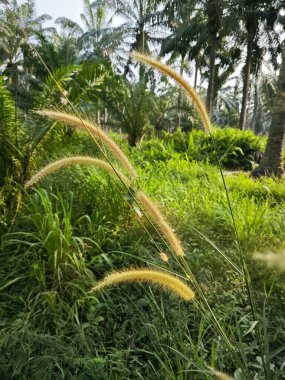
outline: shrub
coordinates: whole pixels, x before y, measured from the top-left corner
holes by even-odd
[[[164,141],[171,146],[171,148],[178,152],[185,152],[190,159],[198,161],[208,162],[213,164],[217,164],[217,157],[224,168],[251,170],[255,162],[255,157],[257,153],[263,149],[263,142],[262,138],[256,136],[250,131],[243,131],[231,128],[227,128],[222,130],[217,129],[210,135],[202,131],[194,130],[189,135],[179,130],[173,134],[166,133],[162,136]]]
[[[139,144],[138,149],[133,149],[132,154],[133,158],[138,165],[144,165],[145,162],[149,162],[152,163],[156,161],[161,161],[165,162],[172,158],[175,152],[170,146],[168,146],[162,141],[156,139],[154,140],[146,141]]]

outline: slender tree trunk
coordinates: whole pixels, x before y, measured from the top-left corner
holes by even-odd
[[[221,28],[221,16],[222,12],[221,3],[219,0],[207,0],[206,5],[207,19],[207,27],[209,35],[209,45],[210,49],[209,54],[210,59],[209,68],[209,81],[207,90],[206,103],[206,107],[210,117],[212,113],[213,100],[215,83],[216,69],[215,64],[217,52],[218,47],[220,42]]]
[[[207,90],[206,103],[206,107],[209,114],[211,116],[212,111],[213,99],[214,88],[215,74],[216,70],[215,70],[216,50],[216,44],[212,42],[212,46],[210,48],[210,58],[209,77],[209,81]]]
[[[250,78],[252,62],[252,53],[253,47],[251,37],[250,35],[248,38],[247,51],[247,53],[245,65],[243,71],[243,87],[242,104],[240,116],[239,127],[242,130],[244,130],[246,126],[246,122],[247,108],[249,94],[250,88]]]
[[[195,61],[195,65],[194,80],[194,88],[196,91],[197,86],[198,74],[198,65],[197,61]]]
[[[257,133],[256,126],[257,121],[258,107],[258,91],[257,84],[255,84],[254,89],[254,105],[252,118],[251,123],[251,129],[255,134]]]
[[[263,175],[273,176],[271,175],[280,176],[284,173],[283,159],[282,154],[284,145],[285,123],[285,48],[283,48],[282,55],[282,62],[278,79],[277,86],[277,91],[273,103],[273,111],[271,125],[269,130],[269,134],[265,152],[260,164],[252,173],[252,177],[259,177]]]
[[[179,86],[178,94],[177,105],[178,110],[177,111],[177,126],[180,127],[181,123],[181,114],[182,96],[182,90]],[[180,73],[181,77],[183,74],[183,68],[184,60],[184,56],[181,56]]]
[[[108,110],[105,106],[104,111],[104,125],[105,131],[108,131]]]

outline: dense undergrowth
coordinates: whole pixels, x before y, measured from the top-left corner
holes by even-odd
[[[186,133],[179,129],[174,133],[163,132],[159,139],[143,142],[140,146],[140,150],[147,161],[154,160],[166,161],[177,153],[191,161],[207,162],[217,166],[217,156],[221,165],[225,168],[232,170],[242,169],[245,170],[251,170],[255,164],[258,156],[264,149],[264,138],[255,135],[250,131],[242,131],[238,129],[228,128],[221,129],[217,127],[210,135],[203,130],[194,130],[190,133]]]
[[[22,205],[12,224],[6,220],[6,232],[2,238],[0,271],[3,282],[0,286],[0,377],[8,379],[209,379],[213,377],[206,365],[235,375],[236,380],[243,378],[229,348],[218,333],[209,325],[209,321],[194,304],[187,304],[174,296],[147,285],[125,285],[119,288],[114,287],[100,294],[89,293],[94,283],[112,269],[148,265],[181,272],[174,259],[164,262],[159,258],[158,247],[164,249],[161,240],[146,222],[144,229],[140,220],[133,212],[127,190],[115,180],[95,169],[77,167],[63,170],[44,179],[37,187],[23,194]],[[157,142],[148,142],[132,150],[131,155],[139,174],[139,184],[160,206],[180,237],[186,252],[186,260],[200,285],[214,314],[230,341],[242,355],[252,378],[264,379],[264,370],[259,344],[264,346],[271,380],[284,378],[284,318],[280,301],[284,296],[284,278],[265,269],[252,259],[253,252],[284,248],[284,207],[285,191],[283,183],[270,179],[254,181],[243,173],[236,175],[224,173],[236,225],[238,239],[248,267],[263,332],[262,342],[258,342],[257,323],[252,317],[244,281],[235,268],[240,266],[238,247],[223,182],[218,167],[196,161],[165,146],[167,157],[162,160],[144,151],[145,147],[155,150]],[[72,139],[79,139],[82,145],[75,143],[76,150],[87,149],[84,141],[75,134]],[[54,156],[59,157],[63,152],[59,149]]]

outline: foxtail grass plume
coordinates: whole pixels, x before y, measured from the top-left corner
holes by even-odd
[[[180,242],[178,238],[177,238],[169,224],[166,221],[163,216],[154,203],[150,200],[146,194],[139,190],[136,194],[137,200],[149,218],[155,223],[162,233],[172,249],[177,256],[184,256],[184,252]]]
[[[132,179],[135,179],[137,176],[136,172],[129,160],[119,147],[115,143],[112,139],[97,126],[92,124],[85,120],[83,120],[78,117],[64,113],[50,110],[42,110],[37,112],[40,116],[45,116],[53,120],[62,122],[85,131],[87,130],[90,134],[104,143],[108,148],[127,170],[129,173]]]
[[[234,379],[225,373],[218,371],[213,368],[209,366],[207,366],[207,367],[216,378],[216,379],[221,380],[232,380]]]
[[[197,93],[184,79],[169,66],[161,62],[156,60],[149,56],[139,53],[135,52],[131,54],[133,58],[142,63],[150,66],[158,70],[162,73],[169,76],[174,79],[181,88],[185,91],[187,95],[194,103],[199,113],[204,126],[206,132],[211,133],[212,129],[211,123],[208,114],[204,105]]]
[[[111,165],[104,161],[91,157],[73,156],[75,157],[70,157],[55,161],[46,166],[38,172],[25,184],[25,189],[32,186],[41,180],[46,176],[51,174],[62,168],[79,164],[82,165],[90,165],[102,169],[107,172],[111,174],[116,175]],[[120,171],[116,170],[119,178],[128,186],[130,183],[129,179],[123,174]]]
[[[285,272],[285,251],[282,251],[278,253],[269,252],[267,253],[259,253],[254,255],[254,259],[258,261],[262,262],[267,265],[267,267],[271,268],[275,268],[281,272]]]
[[[116,284],[123,283],[132,282],[130,283],[139,282],[144,282],[152,284],[156,284],[164,289],[168,290],[177,295],[186,301],[190,301],[194,299],[194,292],[186,284],[176,277],[165,272],[160,271],[156,270],[144,269],[132,269],[119,272],[115,272],[108,275],[94,287],[91,291],[99,291],[105,288]]]
[[[169,258],[167,254],[163,252],[161,252],[160,255],[161,260],[165,262],[168,262],[169,260]]]

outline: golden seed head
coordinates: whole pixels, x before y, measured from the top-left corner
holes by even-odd
[[[270,268],[275,268],[280,271],[283,272],[285,271],[285,251],[281,251],[277,253],[270,252],[264,253],[258,253],[254,255],[254,259],[264,263]]]
[[[75,157],[70,157],[55,161],[51,163],[42,169],[33,176],[25,185],[26,188],[31,187],[42,179],[46,176],[55,172],[61,168],[79,164],[82,165],[90,165],[102,169],[111,174],[115,175],[114,170],[111,165],[104,161],[91,157],[73,156]],[[116,170],[119,178],[128,186],[130,183],[129,179],[123,174],[120,171]]]
[[[154,203],[150,200],[146,194],[139,190],[136,195],[137,200],[141,205],[145,212],[151,220],[155,223],[162,233],[172,249],[177,256],[184,256],[184,251],[179,240],[174,233],[172,229]]]
[[[232,380],[234,379],[225,373],[218,371],[213,368],[209,366],[207,366],[207,367],[216,378],[216,379],[221,380]]]
[[[194,89],[177,73],[169,66],[161,62],[156,60],[149,56],[139,53],[135,52],[131,54],[133,58],[144,64],[146,64],[158,70],[162,73],[169,76],[174,79],[179,86],[185,91],[187,95],[194,103],[199,113],[204,126],[206,132],[211,133],[212,129],[211,123],[208,114],[204,105],[200,98]]]
[[[169,260],[169,258],[167,254],[163,252],[161,252],[160,255],[161,260],[165,262],[168,262]]]
[[[190,287],[178,278],[165,272],[160,271],[156,270],[146,269],[132,269],[119,272],[114,272],[108,275],[94,287],[91,291],[100,291],[100,290],[115,284],[130,282],[145,282],[158,285],[164,289],[169,290],[180,297],[186,301],[190,301],[194,299],[194,293]]]
[[[128,171],[134,180],[137,176],[136,172],[126,155],[122,151],[108,135],[102,131],[100,127],[80,118],[76,116],[50,110],[42,110],[37,112],[40,115],[45,116],[53,120],[62,122],[70,125],[76,128],[87,131],[91,135],[101,142],[106,145],[109,149]]]

